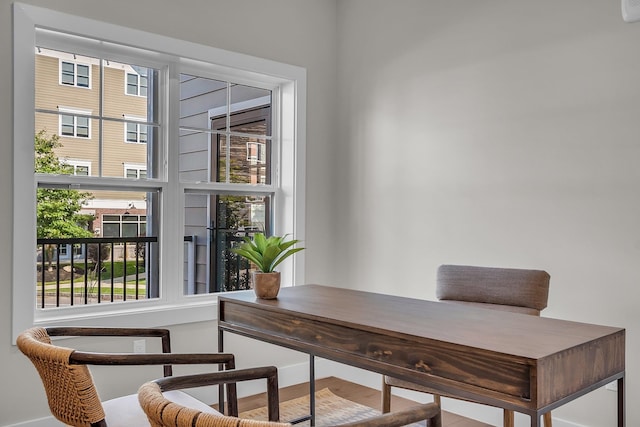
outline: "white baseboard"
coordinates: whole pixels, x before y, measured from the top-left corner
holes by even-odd
[[[317,378],[333,376],[371,388],[380,389],[382,380],[381,375],[316,357],[315,369]],[[495,408],[446,398],[441,401],[444,410],[481,421],[488,424],[502,426],[502,410]],[[309,363],[300,363],[279,368],[279,386],[284,387],[309,381]],[[51,417],[46,417],[5,426],[6,427],[55,427],[64,425]],[[264,392],[264,385],[257,382],[251,382],[238,386],[238,396],[242,397]],[[423,393],[412,392],[407,390],[395,389],[394,394],[420,402],[427,402],[432,400],[431,396]],[[554,417],[553,422],[553,427],[587,427]],[[516,414],[515,427],[530,427],[529,417],[521,414]],[[194,396],[205,401],[215,402],[217,398],[217,392],[199,395],[194,392]]]

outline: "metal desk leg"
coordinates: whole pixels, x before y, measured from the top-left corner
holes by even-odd
[[[309,376],[310,390],[310,423],[311,427],[315,427],[315,419],[316,421],[315,412],[315,362],[314,355],[310,355],[310,372]]]
[[[624,376],[617,380],[617,386],[618,408],[618,427],[625,427],[625,399],[624,380]]]
[[[219,383],[218,388],[219,399],[218,406],[218,410],[223,414],[225,413],[224,402],[224,385]],[[223,329],[218,329],[218,352],[221,353],[224,351],[223,333]],[[223,365],[219,365],[218,369],[221,370],[222,366]]]
[[[308,420],[310,421],[310,426],[314,427],[316,418],[315,413],[315,360],[313,355],[310,355],[309,366],[309,414],[290,421],[288,422],[294,425]]]

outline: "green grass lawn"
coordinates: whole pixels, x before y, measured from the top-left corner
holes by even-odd
[[[100,275],[102,281],[110,281],[112,277],[112,267],[114,280],[122,279],[125,271],[125,263],[122,261],[106,262],[102,263],[102,271]],[[141,276],[138,281],[138,296],[146,296],[146,282],[144,265],[138,264],[138,274]],[[89,287],[89,294],[97,294],[97,286],[93,272],[94,264],[87,265],[90,270],[88,275]],[[84,276],[79,276],[74,281],[74,294],[84,293]],[[59,283],[59,291],[63,294],[71,294],[71,280],[61,280]],[[126,274],[130,279],[136,275],[136,261],[126,261]],[[128,296],[136,296],[135,279],[126,281],[127,287],[126,292]],[[45,283],[46,293],[55,293],[56,281],[49,281]],[[101,286],[101,295],[111,295],[111,283],[103,283]],[[113,294],[119,296],[123,295],[124,290],[121,282],[114,284]],[[36,285],[40,286],[41,282]]]

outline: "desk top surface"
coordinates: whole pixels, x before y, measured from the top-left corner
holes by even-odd
[[[256,305],[265,310],[294,312],[299,315],[330,323],[337,323],[367,330],[372,330],[435,340],[531,359],[540,359],[571,348],[611,335],[624,332],[623,328],[597,325],[472,307],[463,305],[417,299],[318,285],[303,285],[282,288],[276,300],[258,300],[252,290],[219,296],[221,301],[234,301],[250,305]]]

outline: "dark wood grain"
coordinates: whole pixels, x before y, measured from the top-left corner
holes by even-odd
[[[443,393],[526,413],[539,415],[597,387],[624,376],[625,331],[621,328],[596,325],[449,304],[317,285],[307,285],[281,289],[277,300],[257,300],[251,291],[219,297],[219,328],[337,361],[428,386]]]

